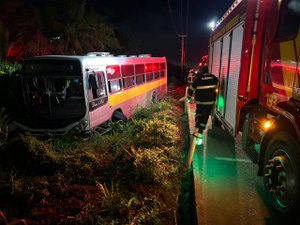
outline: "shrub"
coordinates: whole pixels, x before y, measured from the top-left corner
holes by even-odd
[[[174,104],[174,99],[167,97],[165,97],[164,100],[158,102],[154,104],[153,104],[148,108],[139,107],[136,109],[132,118],[134,120],[138,120],[151,119],[157,115],[156,113],[157,113],[163,112],[163,114],[167,113],[164,111],[169,110],[172,108],[172,104]]]
[[[137,122],[137,126],[141,127],[139,133],[138,131],[135,138],[136,142],[136,146],[142,146],[146,148],[148,148],[156,146],[169,146],[176,145],[181,138],[180,136],[179,129],[175,124],[169,123],[165,120],[163,120],[156,118],[151,119],[153,120],[145,121],[141,121]]]
[[[14,199],[24,207],[36,207],[31,209],[30,213],[23,211],[32,220],[38,223],[51,224],[140,224],[163,224],[163,221],[170,221],[174,216],[174,203],[179,193],[180,179],[184,172],[184,166],[182,162],[181,143],[181,133],[173,109],[175,102],[171,99],[166,99],[153,105],[147,109],[138,109],[132,119],[126,123],[116,123],[110,124],[111,130],[103,136],[94,131],[90,137],[76,137],[72,136],[58,137],[51,137],[46,140],[41,140],[36,137],[24,136],[9,140],[0,149],[0,167],[6,171],[13,171],[6,182],[9,187],[6,191],[0,186],[0,193],[5,193],[5,202],[0,202],[0,208]]]
[[[17,62],[12,63],[8,62],[1,62],[0,60],[0,77],[2,73],[3,74],[10,74],[16,71],[17,70],[21,69],[21,64],[20,64]]]
[[[35,137],[31,136],[22,136],[17,138],[10,140],[2,151],[0,161],[4,165],[14,165],[15,169],[19,170],[23,173],[39,175],[40,174],[53,174],[61,163],[58,153],[54,150],[52,146],[43,142]]]
[[[2,211],[0,209],[0,224],[7,225],[26,225],[28,224],[26,220],[24,219],[15,219],[9,222],[8,221],[6,217]]]
[[[137,149],[131,148],[131,151],[127,153],[133,158],[133,164],[135,168],[136,174],[136,181],[147,184],[152,184],[164,186],[166,187],[171,186],[172,178],[174,175],[178,174],[178,169],[180,166],[180,162],[175,160],[171,161],[169,157],[165,153],[165,148],[161,149],[156,147],[148,149],[143,149],[141,148]]]
[[[49,186],[50,186],[48,179],[45,177],[23,178],[19,178],[15,175],[10,176],[10,193],[17,202],[24,207],[31,207],[36,205],[43,201],[47,201],[47,200],[50,196]]]
[[[159,215],[160,203],[153,198],[145,196],[138,196],[135,194],[129,194],[115,185],[111,182],[110,188],[105,183],[95,182],[101,197],[98,199],[88,203],[83,209],[76,217],[77,223],[82,224],[99,224],[103,225],[105,224],[109,225],[114,224],[130,224],[141,225],[145,224],[162,225],[160,218],[159,220]]]

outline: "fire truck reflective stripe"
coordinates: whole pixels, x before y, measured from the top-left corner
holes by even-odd
[[[108,98],[109,105],[112,107],[116,105],[120,104],[129,100],[135,97],[146,93],[157,88],[158,88],[163,85],[166,85],[167,81],[166,77],[164,78],[162,78],[154,82],[146,83],[145,85],[141,85],[131,89],[122,91],[123,92],[116,93]]]
[[[195,100],[195,104],[198,105],[211,105],[215,104],[215,101],[204,102],[196,101]]]
[[[273,87],[284,91],[288,91],[288,92],[292,93],[293,89],[291,87],[287,87],[284,85],[276,83],[272,83],[272,85]]]
[[[197,90],[191,86],[193,85],[190,85],[189,88],[193,91]]]
[[[215,88],[218,86],[214,85],[208,85],[204,86],[197,86],[196,90],[197,88],[197,90],[202,89],[208,89]]]

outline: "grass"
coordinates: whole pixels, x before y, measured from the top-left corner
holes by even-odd
[[[178,197],[180,193],[180,182],[186,171],[183,161],[181,124],[179,119],[181,112],[174,99],[168,97],[146,109],[137,109],[132,119],[126,123],[113,123],[113,131],[104,136],[94,133],[88,138],[82,138],[67,136],[61,138],[51,137],[45,141],[32,136],[22,136],[12,139],[1,139],[3,143],[0,147],[0,210],[7,221],[19,218],[28,224],[131,224],[175,224],[178,205]]]

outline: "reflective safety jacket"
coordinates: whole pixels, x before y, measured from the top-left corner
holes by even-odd
[[[211,74],[207,73],[203,73],[203,74],[198,75],[194,81],[189,87],[188,92],[188,98],[190,98],[194,95],[195,104],[198,105],[212,105],[215,103],[216,97],[216,91],[217,87],[218,79],[217,77]]]

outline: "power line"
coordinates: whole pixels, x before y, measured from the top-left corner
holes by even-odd
[[[183,75],[183,68],[185,64],[185,58],[186,54],[185,49],[185,38],[189,37],[188,36],[188,27],[189,9],[189,0],[186,0],[186,10],[185,31],[183,25],[184,24],[183,15],[183,0],[180,0],[180,35],[178,32],[176,28],[172,11],[170,3],[170,0],[167,0],[169,11],[170,16],[173,27],[174,30],[178,38],[180,39],[181,43],[181,52],[180,56],[181,68],[181,78]]]
[[[188,27],[189,13],[189,0],[187,0],[186,16],[186,35],[188,35]]]
[[[184,0],[180,0],[180,29],[182,35],[183,33],[183,5],[182,1]]]
[[[170,2],[171,1],[167,0],[168,4],[169,12],[170,16],[174,31],[175,31],[177,38],[178,36],[179,35],[177,30],[176,27],[174,20],[173,14],[172,11],[170,4]]]
[[[183,21],[184,21],[183,16],[184,12],[183,14],[183,0],[180,0],[180,35],[188,35],[188,31],[189,15],[189,0],[186,0],[186,7],[185,24],[185,28],[184,30]],[[173,28],[177,37],[179,36],[178,30],[175,23],[173,14],[170,2],[170,0],[167,0],[168,5],[169,13]]]
[[[189,0],[185,0],[187,1],[186,6],[186,28],[185,33],[187,38],[188,36],[188,32],[189,34],[188,29],[189,25],[188,27],[189,17]],[[184,51],[183,55],[184,54],[183,64],[185,65],[186,59],[186,50],[184,48],[183,52]],[[183,45],[184,47],[184,44]]]
[[[180,33],[179,38],[181,38],[181,79],[183,76],[183,71],[186,59],[185,39],[186,38],[188,37],[188,23],[189,5],[189,0],[186,0],[186,22],[185,31],[184,33],[183,23],[184,25],[183,14],[183,0],[181,0],[180,13],[181,19],[180,17],[181,29],[181,35]]]

